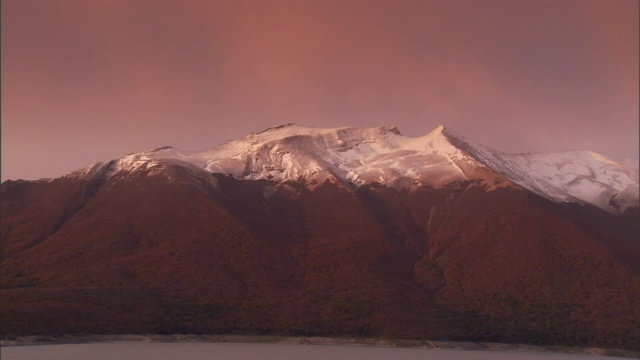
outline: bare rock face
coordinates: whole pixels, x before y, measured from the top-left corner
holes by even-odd
[[[318,171],[302,177],[300,154],[276,164],[246,167],[257,162],[239,156],[242,172],[210,172],[213,163],[238,165],[224,157],[146,156],[99,164],[72,175],[48,181],[7,181],[1,186],[2,208],[0,294],[0,334],[217,333],[388,337],[422,339],[473,340],[619,347],[637,349],[640,342],[640,233],[637,206],[628,206],[619,214],[585,201],[561,202],[519,184],[515,175],[484,164],[481,156],[450,142],[457,159],[438,153],[429,164],[438,175],[454,167],[461,175],[433,182],[411,157],[425,154],[393,151],[395,155],[367,153],[369,167],[356,166],[359,158],[352,156],[347,164],[312,153]],[[364,150],[357,132],[344,130],[332,146],[343,145],[355,154]],[[393,127],[368,132],[370,141],[401,136]],[[274,132],[293,131],[292,125],[252,135],[258,149],[264,149],[257,139]],[[414,169],[418,177],[411,179],[407,172],[391,180],[390,170]],[[296,152],[309,144],[297,134]],[[376,168],[384,176],[373,182]],[[175,151],[164,147],[153,154]],[[442,136],[442,128],[429,140]]]

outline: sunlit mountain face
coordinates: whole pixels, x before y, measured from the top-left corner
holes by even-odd
[[[509,154],[471,143],[451,129],[440,127],[419,138],[404,137],[396,127],[366,128],[310,128],[289,124],[255,133],[204,151],[191,152],[165,147],[93,165],[57,179],[37,181],[7,181],[2,184],[1,334],[146,333],[223,333],[378,337],[490,341],[639,348],[640,284],[640,236],[637,171],[588,151],[548,154]]]

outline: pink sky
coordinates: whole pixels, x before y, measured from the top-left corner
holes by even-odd
[[[619,161],[638,157],[639,105],[638,0],[492,0],[239,0],[2,0],[2,179],[57,177],[100,160],[108,160],[169,144],[183,150],[202,150],[265,128],[289,122],[321,127],[397,125],[406,136],[419,136],[444,123],[475,142],[508,152],[545,152],[590,149]]]

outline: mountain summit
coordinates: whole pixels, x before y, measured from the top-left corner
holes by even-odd
[[[416,138],[403,136],[395,125],[372,128],[317,128],[286,124],[250,134],[244,139],[231,141],[207,151],[191,152],[164,147],[151,151],[132,154],[116,161],[95,164],[80,174],[111,174],[152,168],[168,164],[179,164],[213,173],[226,174],[243,180],[306,181],[312,187],[327,181],[338,182],[358,186],[375,183],[393,187],[413,190],[426,186],[438,188],[454,182],[479,180],[486,186],[493,188],[500,186],[519,186],[553,201],[587,203],[612,213],[621,213],[630,207],[638,207],[639,197],[638,184],[638,171],[610,160],[598,154],[586,151],[544,154],[508,154],[468,142],[464,137],[441,125],[426,135]]]
[[[0,291],[0,336],[86,334],[251,334],[393,338],[500,342],[619,347],[640,350],[640,241],[638,172],[589,152],[509,155],[471,142],[442,126],[419,138],[404,137],[396,127],[323,129],[288,124],[259,132],[205,151],[189,152],[167,146],[98,164],[62,177],[46,181],[7,181],[1,184]]]

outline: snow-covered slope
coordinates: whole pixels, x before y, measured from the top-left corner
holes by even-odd
[[[599,154],[588,151],[575,151],[559,153],[525,154],[509,154],[494,150],[484,146],[471,144],[459,135],[453,141],[457,146],[494,170],[527,189],[555,201],[570,202],[580,201],[590,203],[610,212],[623,212],[627,207],[639,207],[639,185],[638,170],[613,161]]]
[[[119,160],[106,163],[98,163],[79,173],[86,176],[93,174],[112,174],[140,169],[159,171],[166,164],[179,164],[211,173],[227,174],[240,179],[253,180],[265,179],[279,182],[303,179],[312,187],[327,180],[361,185],[375,182],[390,186],[413,189],[422,186],[440,187],[458,181],[479,179],[485,181],[479,174],[496,173],[529,190],[554,201],[587,202],[614,213],[621,212],[631,206],[638,206],[638,171],[614,162],[594,153],[585,151],[550,154],[508,154],[470,143],[461,136],[441,126],[424,136],[416,138],[402,136],[395,126],[373,128],[314,128],[288,124],[251,134],[243,139],[232,141],[209,150],[197,152],[182,151],[169,147],[129,155]]]
[[[420,184],[439,186],[467,178],[455,162],[461,160],[475,161],[452,145],[443,135],[443,126],[422,137],[411,138],[400,135],[398,129],[392,126],[373,128],[335,128],[331,129],[304,127],[293,124],[288,124],[252,134],[243,139],[229,142],[209,150],[194,152],[183,151],[168,147],[129,155],[109,165],[98,163],[84,173],[107,171],[111,174],[126,170],[149,169],[169,162],[190,164],[211,173],[228,174],[240,179],[253,180],[263,179],[276,181],[295,180],[301,178],[316,184],[329,180],[349,182],[358,185],[375,182],[402,187]]]

